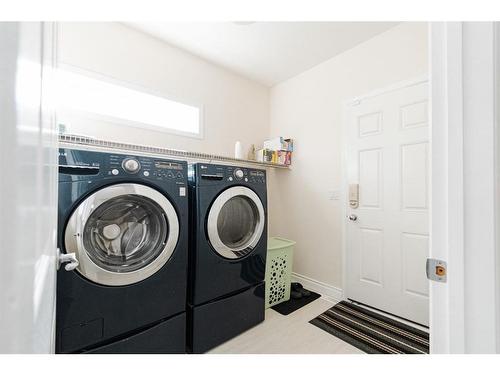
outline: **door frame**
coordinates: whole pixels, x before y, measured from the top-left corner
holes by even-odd
[[[463,115],[464,105],[463,90],[462,27],[461,23],[432,23],[429,28],[429,62],[431,73],[430,95],[431,99],[430,113],[431,127],[431,235],[430,257],[446,260],[448,264],[448,283],[430,282],[430,325],[431,329],[430,346],[431,353],[465,353],[464,312],[465,308],[464,291],[465,284],[464,273],[464,176],[463,172],[464,156],[464,130]]]
[[[500,269],[498,241],[499,229],[499,202],[498,191],[500,184],[498,141],[499,133],[498,119],[499,70],[498,22],[437,22],[430,24],[430,64],[432,75],[432,163],[433,173],[432,194],[433,200],[431,256],[440,258],[448,262],[448,280],[446,284],[431,281],[431,353],[498,353],[500,342],[500,319],[499,310],[500,296],[499,273]]]
[[[352,106],[360,103],[364,100],[372,98],[419,84],[428,82],[428,74],[423,74],[410,79],[404,80],[372,91],[362,95],[347,100],[343,102],[342,116],[341,139],[341,200],[342,210],[341,208],[342,248],[342,281],[343,285],[342,290],[342,298],[347,300],[347,225],[348,207],[349,205],[348,190],[349,185],[347,169],[348,155],[348,128],[347,113]],[[430,141],[430,133],[429,135],[429,143]]]

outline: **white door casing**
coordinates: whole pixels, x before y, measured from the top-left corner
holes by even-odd
[[[353,101],[347,105],[345,112],[347,184],[359,184],[359,207],[351,208],[347,202],[346,214],[346,296],[351,299],[424,325],[429,324],[429,291],[425,268],[429,245],[429,153],[428,104],[428,86],[425,78],[406,82]],[[348,218],[352,215],[358,218],[354,221]]]
[[[432,22],[430,26],[430,59],[432,107],[431,112],[432,164],[432,217],[430,256],[447,262],[447,283],[431,282],[430,297],[430,353],[498,353],[500,345],[500,277],[500,269],[498,240],[499,226],[498,214],[499,210],[499,147],[498,116],[500,79],[499,26],[497,22]]]

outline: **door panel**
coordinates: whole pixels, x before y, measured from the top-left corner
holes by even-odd
[[[360,281],[365,282],[373,283],[378,285],[382,285],[383,265],[381,261],[383,257],[383,231],[379,229],[369,228],[360,228],[359,232],[360,240],[360,250],[361,254],[360,261]]]
[[[428,325],[428,283],[425,272],[425,264],[428,253],[429,240],[428,223],[429,193],[429,153],[427,107],[427,83],[419,83],[358,101],[347,108],[347,159],[349,184],[359,184],[359,204],[357,208],[347,207],[348,216],[355,215],[357,220],[347,220],[347,278],[346,293],[349,298],[422,324]]]
[[[428,206],[428,143],[406,144],[401,146],[401,174],[402,178],[401,185],[402,209],[407,210],[427,210]]]
[[[403,232],[401,235],[401,247],[403,263],[403,289],[406,293],[420,295],[418,296],[429,297],[427,279],[421,277],[420,271],[413,266],[419,263],[423,258],[427,258],[428,253],[429,239],[427,235]]]
[[[401,120],[401,129],[409,129],[423,126],[427,126],[427,119],[428,113],[427,104],[427,100],[422,101],[406,105],[400,106]]]
[[[55,62],[54,55],[55,25],[50,23],[32,22],[0,22],[0,76],[0,144],[2,167],[2,176],[0,180],[0,231],[2,258],[0,265],[0,331],[2,335],[0,342],[0,353],[54,353],[56,270],[57,184],[57,128],[47,90],[50,85],[51,70]]]
[[[381,133],[382,129],[381,130],[382,118],[382,112],[375,112],[358,117],[359,137],[369,136]]]
[[[359,204],[361,208],[381,208],[382,206],[381,198],[382,186],[382,149],[373,149],[371,150],[359,150],[359,192],[360,202]]]

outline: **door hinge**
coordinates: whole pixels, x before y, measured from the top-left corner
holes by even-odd
[[[441,259],[428,258],[426,262],[426,268],[427,278],[432,281],[447,283],[447,263]]]

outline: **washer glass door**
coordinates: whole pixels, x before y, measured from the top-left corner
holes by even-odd
[[[118,184],[107,187],[96,192],[83,201],[73,213],[68,223],[65,236],[66,252],[75,252],[80,263],[77,269],[83,276],[97,283],[107,285],[125,285],[140,281],[152,275],[168,261],[177,243],[179,231],[178,219],[174,208],[167,198],[157,191],[144,185],[132,184]]]
[[[265,217],[263,205],[258,197],[251,189],[240,186],[236,186],[228,189],[221,193],[215,200],[209,212],[207,224],[208,236],[211,244],[217,253],[226,258],[233,259],[240,258],[250,253],[259,241],[263,232],[265,224]]]

